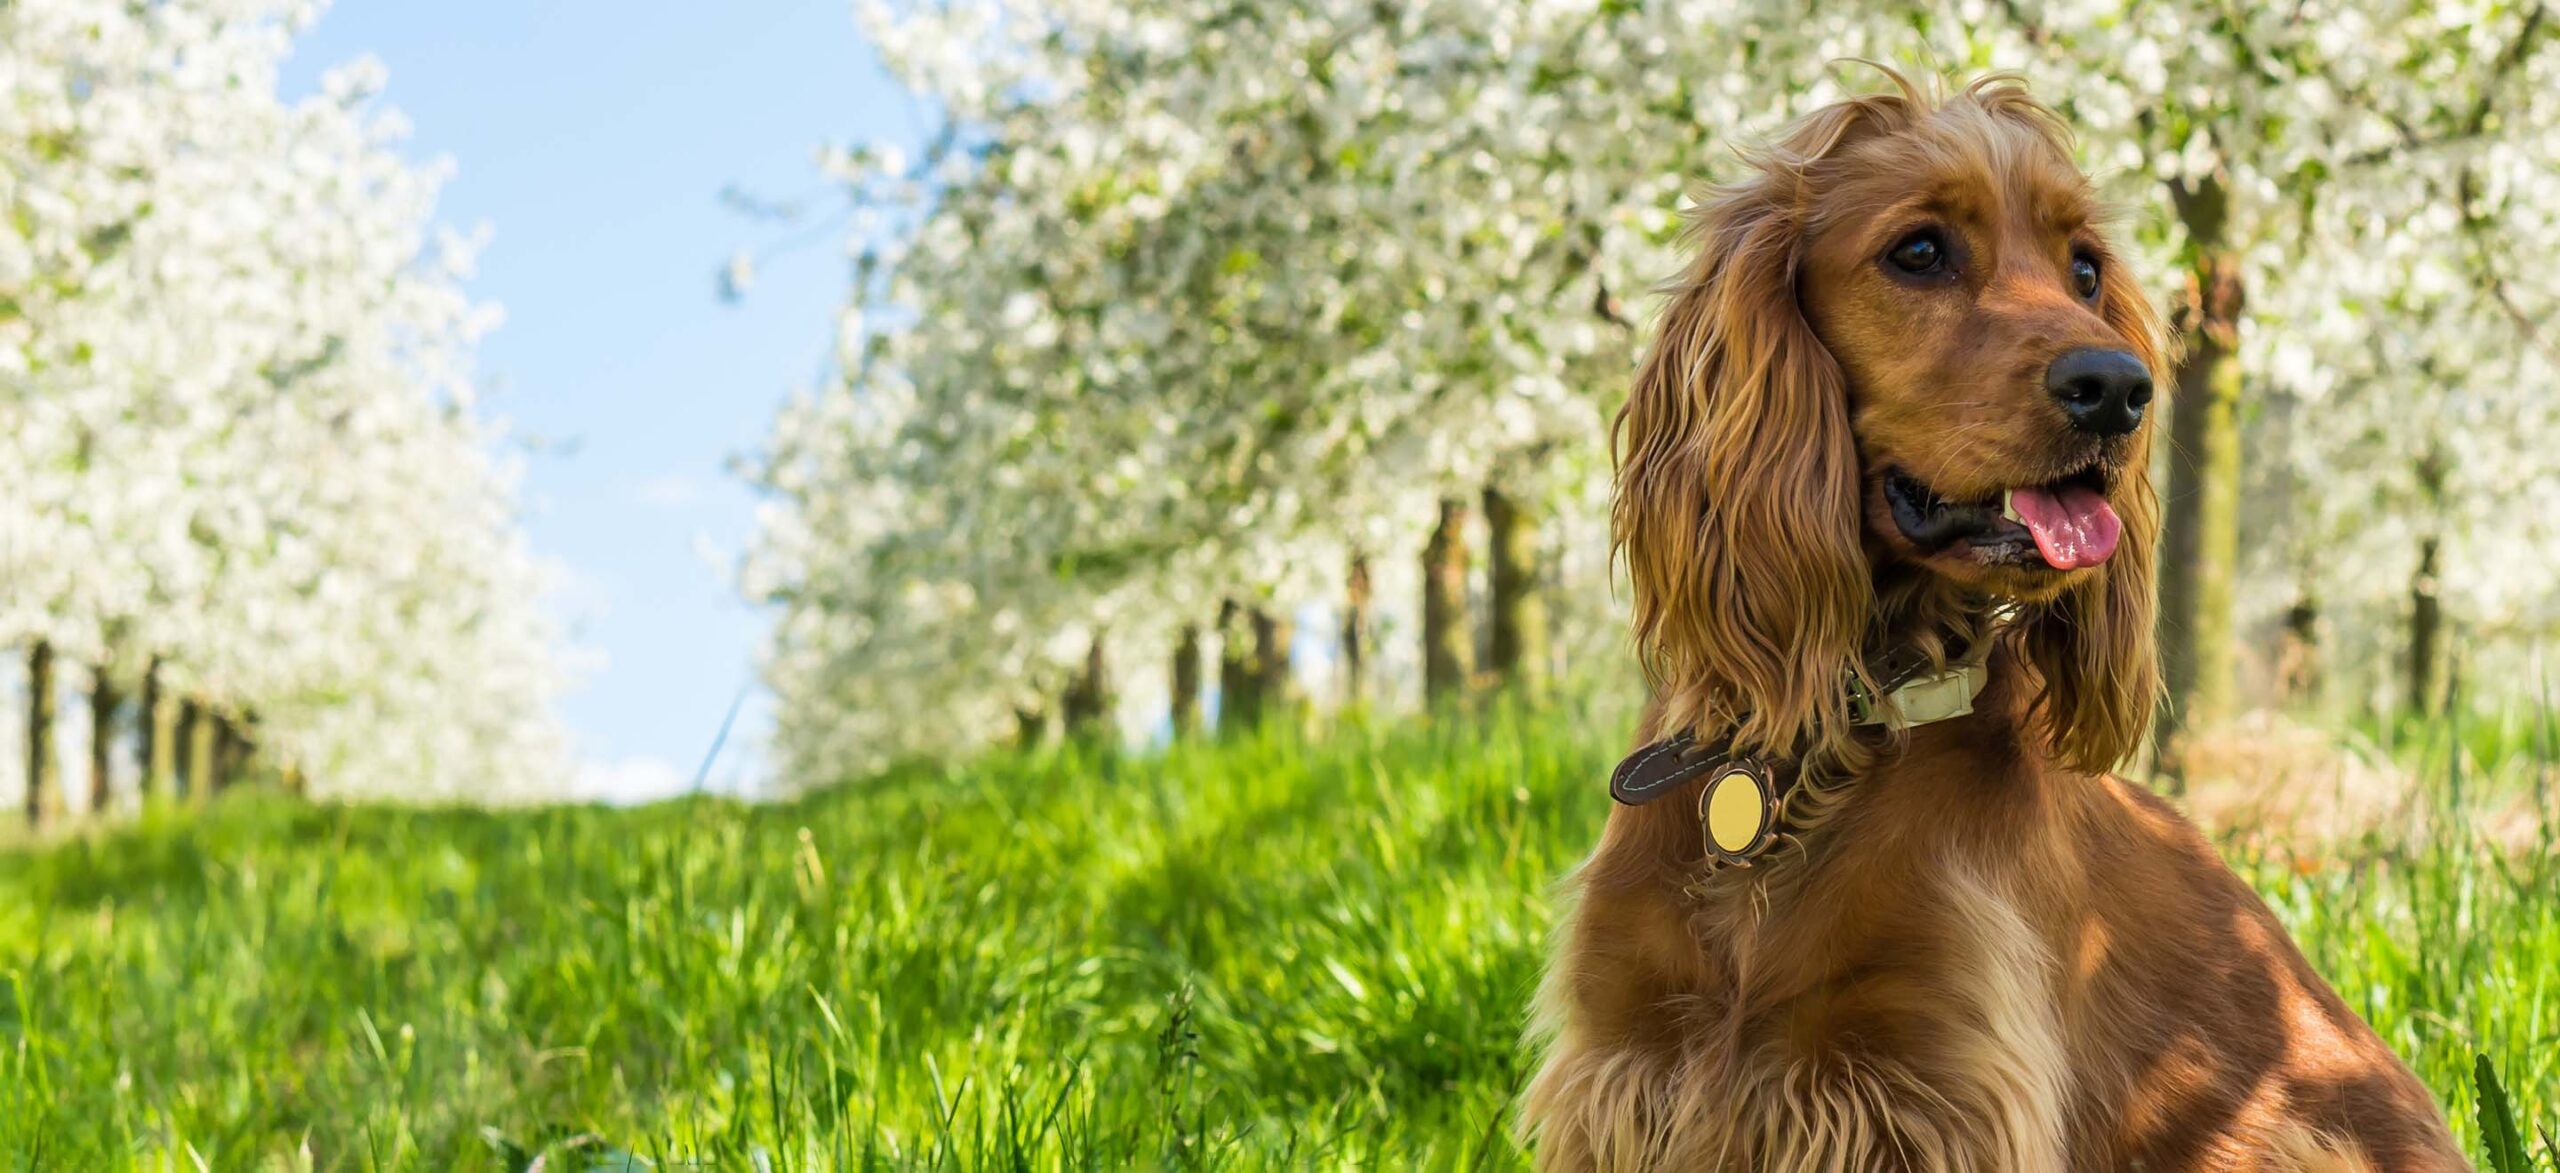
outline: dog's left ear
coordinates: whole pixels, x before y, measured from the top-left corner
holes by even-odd
[[[2109,496],[2124,525],[2119,547],[2098,574],[2037,611],[2025,624],[2025,648],[2044,683],[2040,712],[2052,751],[2070,766],[2095,773],[2111,770],[2138,748],[2155,714],[2161,695],[2154,621],[2156,608],[2155,555],[2160,509],[2150,474],[2150,435],[2161,426],[2156,406],[2152,423],[2140,432],[2123,481]],[[2103,266],[2102,307],[2108,322],[2151,371],[2156,389],[2168,386],[2176,359],[2152,302],[2125,265]]]
[[[1833,105],[1798,123],[1756,162],[1757,175],[1717,191],[1700,206],[1691,227],[1698,255],[1672,283],[1655,339],[1612,432],[1617,471],[1612,531],[1632,583],[1635,644],[1655,688],[1658,736],[1678,729],[1784,759],[1802,753],[1837,760],[1854,750],[1844,682],[1863,673],[1858,654],[1874,605],[1861,536],[1859,467],[1843,374],[1800,310],[1796,289],[1804,171],[1848,139],[1906,107],[1895,97],[1871,97]]]

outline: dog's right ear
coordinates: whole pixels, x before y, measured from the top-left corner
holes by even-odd
[[[1699,255],[1672,284],[1651,350],[1613,427],[1613,542],[1631,573],[1635,642],[1662,712],[1654,737],[1689,729],[1705,741],[1731,734],[1740,749],[1776,754],[1848,752],[1850,726],[1844,682],[1861,671],[1859,652],[1874,600],[1861,542],[1861,481],[1843,374],[1802,315],[1796,294],[1804,168],[1841,142],[1865,110],[1841,103],[1801,124],[1764,158],[1752,180],[1710,193],[1690,226]]]

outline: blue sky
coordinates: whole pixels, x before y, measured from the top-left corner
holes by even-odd
[[[754,498],[728,466],[759,443],[781,397],[821,377],[848,279],[840,231],[824,231],[762,263],[751,295],[735,306],[717,300],[714,276],[732,252],[774,244],[786,230],[749,220],[721,202],[723,187],[838,208],[811,161],[822,142],[920,141],[926,114],[882,72],[861,41],[848,0],[757,0],[753,3],[571,0],[339,0],[300,45],[284,80],[289,97],[310,92],[326,67],[368,53],[389,67],[387,99],[414,123],[413,156],[454,162],[440,216],[455,227],[492,229],[474,292],[505,307],[507,323],[481,351],[490,407],[540,444],[526,457],[525,516],[533,544],[566,574],[557,609],[590,662],[562,709],[584,763],[576,789],[591,797],[644,798],[686,786],[734,700],[746,692],[746,711],[712,778],[722,789],[751,785],[763,769],[754,748],[770,718],[752,664],[763,620],[732,593],[728,576],[751,530]]]

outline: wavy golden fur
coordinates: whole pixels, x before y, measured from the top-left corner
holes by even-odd
[[[1908,170],[1874,172],[1868,146],[1889,138],[1904,167],[1991,176],[2037,163],[2068,168],[2068,132],[2051,112],[1997,77],[1974,85],[1942,109],[1896,74],[1899,92],[1846,99],[1811,115],[1750,160],[1752,177],[1707,192],[1689,226],[1697,257],[1665,290],[1671,299],[1612,436],[1619,469],[1612,533],[1632,575],[1635,639],[1669,726],[1732,731],[1744,747],[1857,759],[1840,682],[1860,670],[1860,651],[1882,639],[1929,636],[1968,624],[1982,609],[1962,588],[1930,576],[1877,579],[1864,540],[1869,476],[1851,425],[1852,395],[1841,365],[1807,320],[1797,293],[1807,231],[1864,210],[1907,183]],[[2074,580],[2035,614],[2023,633],[2049,693],[2046,717],[2058,752],[2080,768],[2103,772],[2131,752],[2147,727],[2159,686],[2152,646],[2152,548],[2158,510],[2148,479],[2148,430],[2117,456],[2130,481],[2114,500],[2129,532],[2105,574]],[[2126,266],[2102,264],[2102,323],[2163,379],[2168,355],[2151,303]],[[1942,398],[1915,427],[1962,436],[1992,423],[1949,412]],[[2085,201],[2085,181],[2072,171],[2064,191]]]
[[[2130,398],[2132,426],[2100,433],[2059,407],[2047,373],[2064,353],[2097,349],[2126,354],[2159,386],[2173,360],[2143,289],[2113,252],[2062,121],[2009,79],[1986,78],[1941,101],[1890,72],[1896,88],[1822,108],[1747,159],[1749,177],[1706,194],[1691,227],[1697,257],[1677,279],[1612,440],[1619,466],[1612,530],[1633,584],[1635,641],[1655,693],[1639,744],[1681,729],[1798,764],[1801,846],[1745,869],[1708,870],[1692,792],[1613,812],[1599,848],[1569,883],[1575,902],[1539,1000],[1542,1065],[1523,1101],[1523,1131],[1545,1169],[1840,1170],[2447,1170],[2465,1168],[2421,1085],[2303,961],[2270,913],[2173,809],[2106,772],[2136,748],[2156,703],[2148,389]],[[2066,482],[2095,487],[2123,527],[2112,557],[2066,570],[2015,542],[1926,540],[1897,519],[1895,491],[1963,503]],[[1915,645],[1939,656],[1988,641],[1990,682],[1970,715],[1887,738],[1852,727],[1847,690],[1876,650]],[[1920,235],[1943,260],[1923,274],[1885,265]]]

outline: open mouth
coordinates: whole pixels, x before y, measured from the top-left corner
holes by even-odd
[[[2097,465],[2045,484],[2007,489],[1987,501],[1951,502],[1899,469],[1889,471],[1884,482],[1885,496],[1898,530],[1919,549],[1933,553],[1962,543],[1984,562],[2067,570],[2100,565],[2114,553],[2122,533],[2122,522],[2107,501],[2105,474]]]

